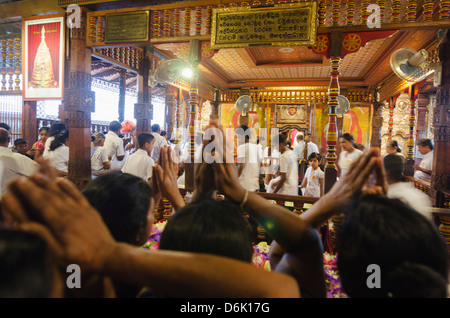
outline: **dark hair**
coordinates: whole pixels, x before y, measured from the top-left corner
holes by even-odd
[[[243,261],[250,262],[252,257],[253,250],[251,240],[251,233],[248,227],[245,219],[239,207],[228,201],[219,201],[211,199],[202,199],[187,205],[179,210],[169,219],[161,237],[160,244],[160,249],[213,254],[238,259]]]
[[[435,226],[422,215],[405,203],[397,199],[391,199],[378,195],[368,195],[361,198],[354,198],[347,208],[344,220],[338,230],[337,237],[338,268],[344,290],[351,297],[445,297],[448,266],[448,252],[445,242]],[[368,288],[367,283],[369,274],[367,267],[372,264],[378,265],[381,272],[381,288]]]
[[[69,137],[69,130],[65,130],[58,133],[58,134],[54,136],[54,140],[51,141],[49,150],[52,151],[53,151],[63,145]]]
[[[153,124],[151,127],[152,132],[158,132],[160,129],[160,125],[158,124]]]
[[[161,131],[160,135],[162,136],[166,136],[167,134],[168,133],[164,130],[162,131]]]
[[[298,134],[296,137],[297,140],[304,140],[304,138],[303,134]]]
[[[122,127],[122,124],[118,121],[112,121],[111,123],[110,121],[109,127],[109,131],[114,131],[112,132],[120,131]]]
[[[352,134],[348,133],[345,133],[341,135],[340,134],[339,138],[342,138],[353,143],[354,143],[354,138]]]
[[[52,261],[49,248],[46,242],[39,236],[33,233],[10,229],[0,229],[0,287],[0,298],[42,298],[51,297],[54,284],[54,273],[52,267]]]
[[[318,153],[315,152],[311,153],[308,157],[308,161],[310,161],[315,158],[320,162],[322,160],[322,156]]]
[[[16,147],[20,145],[28,144],[28,141],[24,138],[19,138],[14,141],[14,146]]]
[[[118,174],[109,174],[103,175],[92,180],[82,191],[83,194],[94,208],[99,212],[112,235],[117,241],[132,244],[136,244],[135,236],[138,231],[147,226],[147,218],[153,192],[149,184],[142,179],[133,175],[124,173]]]
[[[66,130],[67,128],[65,124],[63,122],[59,121],[56,121],[51,124],[51,128],[49,130],[49,135],[52,136],[58,135],[61,132]]]
[[[243,124],[238,127],[237,127],[236,131],[235,131],[237,135],[239,135],[244,136],[246,140],[249,140],[250,138],[251,133],[248,126],[244,124]]]
[[[279,144],[283,144],[287,145],[287,137],[283,134],[279,134],[278,139],[279,137]]]
[[[401,152],[402,150],[400,146],[399,146],[397,141],[395,140],[388,140],[387,143],[388,144],[392,147],[395,148],[395,147],[397,148],[397,152]]]
[[[48,126],[43,126],[39,129],[39,133],[43,131],[44,130],[46,130],[48,133],[50,129]]]
[[[393,154],[387,154],[383,159],[383,163],[386,174],[389,179],[397,181],[405,181],[405,178],[403,174],[404,168],[403,159],[399,155]]]
[[[12,128],[7,124],[2,122],[1,124],[0,122],[0,128],[3,128],[8,131],[9,130]]]
[[[148,133],[141,133],[140,135],[139,133],[137,140],[138,138],[138,144],[139,148],[143,148],[146,143],[150,143],[154,140],[154,136],[152,134]]]
[[[429,139],[422,139],[418,140],[417,144],[423,147],[429,147],[431,151],[432,149],[433,151],[433,142]]]
[[[9,142],[9,138],[10,136],[8,131],[4,128],[1,128],[0,126],[0,143],[4,144],[5,143]]]

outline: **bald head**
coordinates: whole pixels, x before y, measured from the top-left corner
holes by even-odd
[[[10,141],[10,136],[7,130],[3,128],[0,128],[0,146],[7,147]]]

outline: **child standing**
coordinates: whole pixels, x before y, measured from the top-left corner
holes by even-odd
[[[123,164],[122,172],[131,174],[150,182],[152,175],[152,168],[155,164],[153,159],[150,156],[152,152],[154,146],[155,140],[154,136],[148,133],[140,133],[137,138],[139,149],[127,158],[124,165]]]
[[[309,155],[308,160],[310,165],[306,171],[301,186],[305,191],[303,195],[307,197],[319,197],[323,195],[324,172],[319,168],[319,164],[322,158],[320,154],[314,152]]]

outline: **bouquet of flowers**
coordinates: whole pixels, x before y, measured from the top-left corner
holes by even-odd
[[[159,249],[159,244],[161,236],[162,233],[166,225],[167,221],[167,220],[164,219],[160,221],[154,224],[153,224],[148,241],[141,247],[144,249],[152,250],[154,251]]]
[[[337,264],[337,254],[330,254],[326,251],[324,254],[324,265],[325,277],[327,288],[327,298],[348,298],[343,289],[341,283],[338,273]]]
[[[267,242],[261,242],[258,244],[253,246],[253,248],[252,265],[253,265],[259,268],[264,268],[264,269],[269,271],[271,270],[270,266],[269,257],[270,245],[267,244]]]

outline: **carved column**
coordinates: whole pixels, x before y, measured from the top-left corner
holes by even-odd
[[[138,103],[134,104],[134,117],[136,120],[136,137],[141,133],[150,133],[151,131],[152,110],[150,90],[148,86],[148,71],[150,66],[150,62],[147,56],[147,51],[144,49],[141,72],[138,75]]]
[[[417,127],[416,129],[418,133],[417,138],[420,139],[425,138],[427,130],[427,107],[429,103],[429,100],[427,96],[420,94],[419,94],[416,101],[417,105]]]
[[[36,109],[37,101],[26,101],[23,103],[22,116],[22,136],[27,140],[30,147],[38,140],[36,140],[38,133],[36,121],[37,121],[36,113]]]
[[[70,28],[70,45],[69,73],[66,73],[67,84],[64,91],[64,109],[67,115],[67,124],[70,130],[69,143],[69,152],[68,175],[69,179],[77,186],[81,189],[90,180],[91,176],[90,146],[91,142],[91,112],[95,111],[95,93],[91,91],[91,50],[86,47],[86,13],[82,11],[81,20],[81,28]]]
[[[338,79],[339,73],[339,67],[340,57],[333,57],[331,60],[331,78],[328,92],[329,98],[328,104],[330,107],[330,111],[328,120],[327,143],[327,150],[325,172],[324,194],[329,191],[336,181],[337,177],[337,171],[335,163],[337,159],[336,153],[337,139],[337,120],[336,111],[338,103],[338,97],[340,92],[340,88]]]
[[[119,91],[118,112],[118,119],[121,124],[124,120],[125,112],[125,105],[126,85],[126,70],[121,68],[119,76]]]
[[[414,162],[415,164],[414,157],[415,136],[414,136],[416,124],[416,116],[415,112],[416,108],[416,99],[414,95],[415,94],[412,94],[410,107],[410,111],[409,136],[407,146],[407,154],[406,159],[407,157],[406,163],[404,168],[404,172],[405,176],[413,176],[414,174]]]
[[[176,105],[177,103],[174,92],[173,92],[172,88],[168,87],[166,90],[165,98],[166,116],[165,125],[165,129],[169,138],[173,135],[174,127]]]
[[[437,88],[436,101],[436,105],[433,110],[434,142],[433,170],[431,176],[431,180],[430,195],[436,206],[440,207],[444,207],[443,196],[442,191],[450,189],[450,165],[448,164],[450,156],[450,144],[449,146],[450,136],[449,128],[450,96],[450,35],[448,32],[447,37],[445,42],[439,47],[439,58],[442,63],[442,74],[441,85]]]
[[[371,147],[377,147],[381,148],[381,132],[383,120],[382,115],[383,103],[382,103],[375,101],[373,104],[372,131],[371,139],[370,144]]]
[[[211,120],[215,120],[218,121],[219,119],[219,113],[220,95],[220,91],[219,89],[215,89],[214,96],[214,100],[211,104],[212,110],[210,118]]]
[[[185,189],[188,191],[194,191],[194,167],[195,145],[195,123],[196,113],[198,109],[198,85],[197,81],[198,77],[199,49],[199,41],[195,39],[191,40],[190,47],[190,59],[193,71],[193,74],[189,93],[190,97],[189,128],[189,139],[190,137],[189,156],[190,162],[185,163]]]

